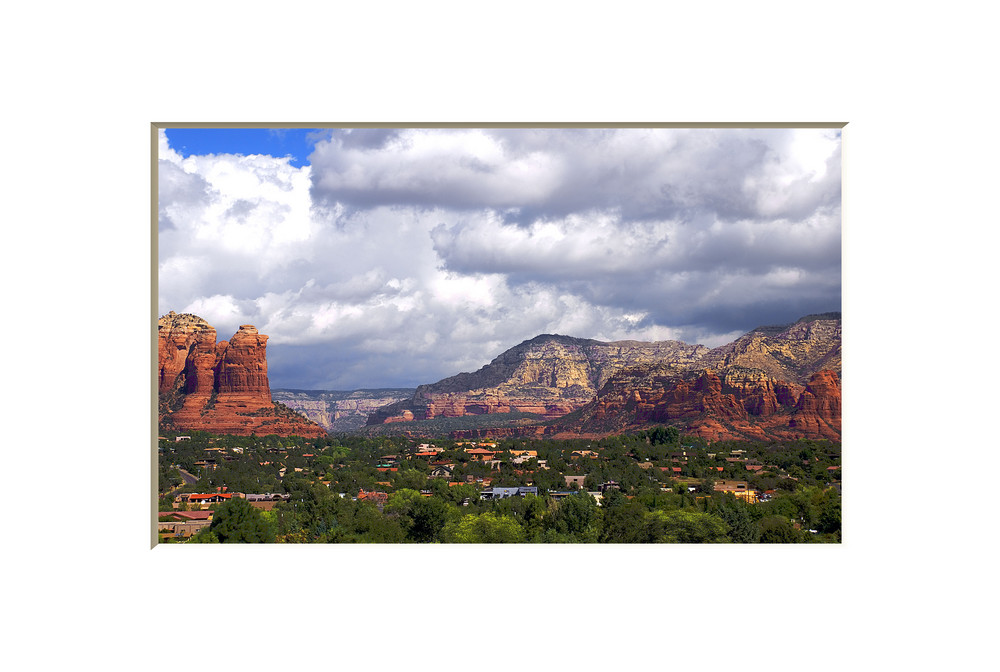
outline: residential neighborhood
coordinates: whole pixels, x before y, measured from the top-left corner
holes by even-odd
[[[804,440],[766,444],[727,441],[714,443],[669,432],[644,432],[595,440],[502,440],[466,441],[350,436],[307,439],[296,437],[232,437],[194,432],[159,438],[160,494],[157,528],[162,543],[220,541],[217,513],[240,509],[240,516],[266,531],[263,542],[308,543],[491,543],[705,543],[840,542],[841,446],[833,442]]]

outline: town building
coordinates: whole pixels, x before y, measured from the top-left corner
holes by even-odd
[[[758,503],[759,500],[757,491],[749,487],[747,482],[743,481],[734,481],[723,480],[719,481],[715,481],[713,490],[716,492],[730,493],[738,498],[750,503]]]
[[[481,491],[481,499],[494,500],[517,496],[524,497],[529,494],[538,496],[538,490],[537,486],[517,486],[515,487],[493,487],[488,490]]]

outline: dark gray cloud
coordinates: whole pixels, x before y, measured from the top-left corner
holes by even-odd
[[[723,220],[761,217],[806,217],[813,209],[839,201],[839,149],[817,185],[798,162],[807,150],[800,146],[803,131],[788,129],[612,129],[519,129],[493,130],[457,129],[452,131],[430,130],[393,131],[389,139],[362,145],[341,134],[318,144],[313,155],[313,195],[319,202],[337,202],[352,209],[388,204],[470,210],[487,208],[504,211],[508,221],[522,223],[589,210],[617,210],[623,219],[695,219],[707,212]],[[789,177],[800,181],[789,185]]]
[[[363,128],[361,129],[334,129],[324,137],[316,140],[336,141],[343,148],[353,150],[383,150],[391,143],[399,138],[400,129]],[[314,163],[314,158],[310,157],[311,163]]]
[[[543,332],[601,339],[682,340],[716,346],[762,323],[788,322],[806,314],[840,308],[840,151],[837,131],[636,129],[586,130],[365,129],[328,131],[319,136],[310,167],[296,168],[280,159],[228,155],[180,158],[161,137],[159,309],[195,312],[216,326],[222,339],[249,322],[268,335],[272,382],[277,387],[321,388],[411,386],[479,368],[507,348]]]

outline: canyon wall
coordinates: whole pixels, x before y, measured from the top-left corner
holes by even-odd
[[[351,432],[362,428],[370,414],[385,406],[411,398],[415,391],[413,388],[392,388],[390,389],[367,389],[348,391],[320,390],[273,390],[271,394],[273,400],[281,403],[320,425],[329,432]]]

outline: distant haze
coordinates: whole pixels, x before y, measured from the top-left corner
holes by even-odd
[[[508,348],[544,332],[601,340],[678,340],[715,347],[759,325],[791,322],[803,315],[841,309],[841,133],[835,129],[352,129],[282,132],[261,130],[268,143],[255,145],[252,134],[222,129],[185,132],[183,144],[168,129],[159,131],[158,308],[161,315],[171,310],[203,316],[226,340],[244,323],[267,335],[270,386],[302,390],[413,387],[481,367]]]

